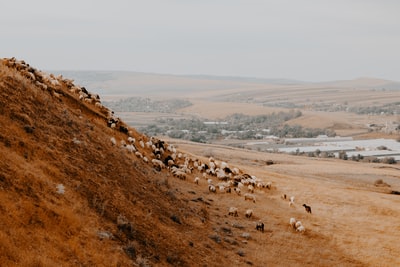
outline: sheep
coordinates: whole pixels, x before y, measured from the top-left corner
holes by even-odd
[[[306,232],[305,231],[305,227],[302,225],[301,225],[295,230],[302,233]]]
[[[253,210],[252,209],[248,209],[247,211],[246,209],[245,216],[246,218],[250,218],[252,215],[253,214]]]
[[[254,202],[255,204],[256,200],[255,195],[247,193],[244,195],[245,200],[250,200]]]
[[[256,230],[258,230],[262,232],[264,232],[264,223],[260,221],[258,222],[257,222],[256,226]]]
[[[234,191],[239,195],[241,195],[241,190],[238,188],[234,188]]]
[[[253,187],[250,183],[250,185],[248,185],[248,192],[253,193],[254,193],[254,185]]]
[[[311,211],[311,207],[305,204],[302,205],[304,206],[306,211],[311,214],[312,212]]]
[[[209,185],[209,191],[215,193],[216,193],[216,189],[214,185]]]
[[[156,159],[152,159],[152,163],[154,167],[157,167],[161,169],[165,168],[165,164],[160,160]]]
[[[136,152],[136,148],[133,146],[135,145],[129,144],[128,145],[127,144],[125,148],[128,150],[129,154],[130,153]]]
[[[198,185],[199,183],[199,179],[200,181],[199,177],[195,177],[194,179],[194,183]]]
[[[233,217],[238,217],[238,208],[234,207],[230,207],[229,210],[228,215],[235,216]]]
[[[290,198],[289,205],[290,207],[294,206],[294,196],[291,196]]]
[[[296,219],[292,217],[292,219],[291,217],[289,223],[292,228],[295,229],[296,229]]]
[[[286,194],[282,194],[281,197],[283,200],[287,199],[287,195]]]
[[[113,137],[111,137],[110,140],[113,146],[117,145],[115,144],[117,143],[115,138]]]
[[[221,185],[217,186],[219,187],[219,191],[222,193],[225,192],[225,186]]]
[[[301,227],[302,225],[301,221],[297,221],[295,224],[296,231],[298,227],[299,229],[300,225]]]
[[[182,180],[186,180],[186,173],[179,169],[175,169],[177,170],[173,171],[173,175],[176,177],[177,177]]]
[[[145,156],[142,158],[145,163],[148,163],[149,161],[147,157]]]

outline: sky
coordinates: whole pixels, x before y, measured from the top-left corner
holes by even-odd
[[[400,1],[394,0],[193,0],[70,0],[66,1],[36,0],[0,0],[0,57],[16,57],[41,70],[103,70],[147,72],[153,73],[252,77],[278,79],[282,78],[316,82],[321,81],[346,80],[363,77],[372,77],[400,81]]]

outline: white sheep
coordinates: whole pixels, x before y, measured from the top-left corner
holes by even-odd
[[[234,191],[239,195],[241,195],[241,192],[240,188],[234,188]]]
[[[115,138],[113,137],[111,137],[110,140],[113,146],[115,146],[117,143]]]
[[[290,226],[294,229],[296,229],[296,225],[295,227],[296,223],[296,219],[292,217],[292,219],[291,217],[289,222]]]
[[[247,193],[245,194],[244,195],[245,200],[250,200],[254,202],[255,203],[256,202],[256,198],[255,195]]]
[[[163,169],[165,168],[165,164],[160,160],[156,159],[152,159],[152,163],[154,167],[160,167],[158,168]]]
[[[200,178],[199,177],[195,177],[194,179],[194,183],[197,184],[199,184]]]
[[[295,227],[296,229],[300,227],[301,225],[302,227],[302,225],[301,221],[297,221],[295,224]]]
[[[245,213],[246,218],[250,218],[252,216],[253,212],[253,210],[251,209],[247,209]]]
[[[235,216],[233,217],[238,217],[238,208],[234,207],[230,207],[229,210],[228,215]]]
[[[254,193],[254,185],[253,187],[250,183],[248,186],[248,192],[253,193]]]
[[[223,193],[225,192],[225,186],[221,185],[218,186],[220,192]]]
[[[290,198],[289,205],[290,207],[294,206],[294,196],[291,196]]]
[[[132,153],[136,151],[136,149],[132,144],[128,144],[127,146],[126,144],[126,148],[130,154],[131,153]]]
[[[302,233],[306,232],[305,231],[305,227],[302,225],[301,225],[295,230]]]
[[[216,193],[216,189],[214,185],[209,185],[209,191],[215,193]]]

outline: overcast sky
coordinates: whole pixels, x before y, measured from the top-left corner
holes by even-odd
[[[44,70],[120,70],[175,74],[202,74],[270,78],[284,78],[308,81],[321,81],[351,79],[361,77],[373,77],[400,81],[400,1],[394,0],[205,0],[70,0],[66,1],[42,0],[0,0],[0,57],[14,57],[25,60],[36,68]]]

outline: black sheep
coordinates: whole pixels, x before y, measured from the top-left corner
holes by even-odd
[[[311,207],[305,204],[302,205],[306,208],[304,209],[309,213],[313,213],[311,211]]]

